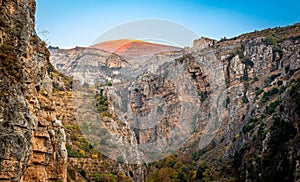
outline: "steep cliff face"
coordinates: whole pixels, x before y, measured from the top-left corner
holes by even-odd
[[[65,146],[66,138],[64,129],[61,123],[56,117],[55,112],[56,106],[52,99],[52,82],[48,75],[49,59],[49,53],[43,42],[35,35],[34,26],[35,1],[31,0],[12,1],[6,0],[0,0],[0,7],[1,16],[0,21],[0,81],[0,134],[0,181],[65,181],[67,177],[66,165],[67,159],[67,152]]]
[[[100,118],[97,123],[103,122],[104,126],[100,129],[97,124],[79,123],[80,127],[73,123],[71,127],[67,125],[69,135],[80,130],[86,135],[97,135],[96,139],[102,140],[99,145],[94,140],[89,140],[98,151],[105,150],[107,156],[114,154],[112,158],[125,163],[118,166],[110,160],[102,160],[103,156],[96,152],[100,156],[98,160],[92,159],[84,159],[72,150],[79,152],[81,148],[74,139],[69,140],[71,154],[76,156],[70,160],[72,170],[84,170],[85,167],[90,168],[90,164],[95,162],[101,167],[107,164],[112,164],[112,169],[93,172],[87,171],[87,179],[109,180],[117,179],[124,174],[135,181],[147,180],[154,181],[230,180],[239,181],[249,180],[258,181],[297,181],[299,177],[299,78],[299,69],[300,63],[299,54],[299,23],[288,27],[271,29],[242,35],[233,39],[217,41],[204,38],[195,41],[194,47],[177,52],[168,52],[160,53],[148,58],[132,59],[125,61],[126,66],[110,67],[102,62],[98,68],[90,62],[85,62],[91,70],[75,71],[82,69],[70,69],[66,72],[70,75],[90,74],[92,70],[98,70],[105,79],[100,80],[89,85],[86,98],[90,98],[90,106],[86,105],[88,100],[85,101],[81,116],[85,116],[87,109],[93,105],[93,98],[96,102],[94,115]],[[50,59],[59,62],[65,61],[67,65],[71,65],[82,58],[80,53],[75,53],[77,57],[61,59],[57,49]],[[113,149],[120,144],[125,144],[124,148],[116,153],[108,149]],[[117,143],[108,146],[110,139],[104,136],[109,133]],[[140,165],[144,162],[152,162],[147,166]],[[128,165],[133,161],[139,165]],[[92,153],[87,149],[87,153],[92,157]],[[75,84],[72,93],[76,94]],[[62,50],[63,55],[69,51]],[[111,171],[118,175],[110,175]]]
[[[136,77],[144,72],[150,71],[153,72],[157,71],[158,67],[164,63],[170,61],[174,60],[182,55],[182,51],[175,51],[159,53],[158,50],[159,46],[155,44],[158,48],[149,56],[147,52],[138,48],[136,50],[142,57],[137,56],[129,58],[126,58],[116,54],[93,48],[76,47],[76,48],[67,50],[61,49],[50,49],[51,56],[50,60],[57,70],[66,75],[73,76],[75,80],[78,80],[82,83],[86,82],[87,83],[93,84],[97,82],[103,84],[107,83],[107,81],[111,81],[114,83],[123,83],[135,79]],[[112,47],[115,48],[116,44]]]
[[[207,86],[196,86],[203,91],[207,90],[206,94],[200,94],[201,106],[199,110],[200,118],[195,132],[191,136],[189,141],[176,154],[155,163],[149,169],[149,180],[204,180],[221,181],[225,180],[244,181],[299,181],[299,120],[299,66],[300,36],[299,23],[289,27],[270,29],[243,35],[229,40],[223,40],[211,46],[204,46],[204,49],[187,49],[188,54],[179,59],[180,62],[193,62],[200,65],[192,68],[189,73],[196,79],[196,83]],[[206,125],[218,123],[219,127],[209,132],[213,136],[207,145],[202,145],[205,137],[203,126],[207,121]],[[221,96],[215,106],[213,96]],[[204,73],[206,80],[201,79],[202,72]],[[214,121],[209,119],[215,115]],[[213,113],[215,107],[218,112]],[[170,66],[163,69],[168,70]],[[218,89],[213,89],[215,85]]]
[[[104,51],[91,48],[80,48],[78,47],[73,49],[68,50],[54,49],[50,49],[51,55],[51,62],[60,72],[70,76],[74,76],[76,80],[83,82],[90,83],[100,82],[104,84],[107,79],[111,79],[117,75],[118,70],[128,67],[128,63],[123,57]]]
[[[44,44],[35,34],[34,23],[35,0],[22,0],[16,1],[0,0],[0,181],[146,181],[227,181],[298,181],[300,177],[300,134],[299,130],[300,120],[300,35],[300,24],[282,28],[276,28],[247,34],[228,40],[216,41],[204,38],[194,41],[194,47],[180,51],[159,53],[148,57],[126,60],[118,55],[90,48],[76,48],[72,50],[52,50],[51,62],[61,71],[72,76],[82,84],[60,74],[49,64],[49,53]],[[134,56],[136,48],[138,44],[133,44]],[[149,165],[142,164],[151,161]]]
[[[220,44],[222,47],[228,43],[238,41],[231,53],[224,61],[224,71],[230,99],[228,110],[228,121],[225,128],[225,140],[229,148],[226,153],[226,157],[233,159],[233,165],[238,171],[238,180],[289,181],[297,181],[299,178],[299,120],[299,68],[300,64],[299,53],[300,49],[299,28],[299,24],[284,28],[277,28],[260,32],[245,35],[240,37],[236,40],[226,41]]]

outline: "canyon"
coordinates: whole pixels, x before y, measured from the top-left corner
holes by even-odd
[[[229,39],[215,40],[203,37],[195,40],[193,47],[182,48],[145,42],[138,40],[114,40],[87,47],[78,47],[71,49],[47,48],[35,33],[34,24],[35,0],[8,1],[2,0],[0,8],[1,13],[0,24],[0,81],[0,181],[300,181],[300,134],[299,130],[300,118],[300,24],[257,31],[245,34]]]

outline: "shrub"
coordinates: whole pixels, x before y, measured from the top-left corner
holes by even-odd
[[[279,93],[279,90],[275,87],[273,88],[267,92],[265,92],[262,98],[262,101],[263,103],[268,101],[270,98]]]
[[[230,103],[230,97],[228,97],[224,100],[223,105],[225,108],[228,108],[228,106]]]
[[[258,118],[254,117],[255,118],[251,118],[250,117],[249,122],[254,123],[256,123],[260,120]]]
[[[245,81],[249,81],[250,79],[248,75],[248,71],[246,67],[245,67],[243,75],[241,78],[241,80]]]
[[[285,67],[285,73],[287,74],[290,70],[290,66],[289,65]]]
[[[246,133],[253,129],[255,126],[253,123],[247,123],[247,124],[243,126],[242,131],[244,133]]]
[[[204,154],[207,152],[207,147],[200,149],[199,151],[193,154],[194,159],[197,160]]]
[[[280,100],[275,100],[277,101],[273,102],[267,106],[266,107],[265,111],[264,112],[269,115],[273,114],[274,113],[276,108],[281,102]]]
[[[244,56],[242,47],[236,47],[234,51],[234,55],[238,55],[239,57],[239,59],[244,59],[245,56]]]
[[[70,157],[81,158],[85,157],[85,151],[81,149],[79,149],[73,150],[72,148],[68,148],[67,146],[68,156]]]
[[[292,85],[290,92],[290,96],[292,96],[296,94],[297,94],[297,92],[300,86],[300,79],[299,79],[292,81],[296,83]]]
[[[245,95],[242,99],[243,103],[248,103],[249,101],[247,97]]]
[[[293,85],[292,86],[289,94],[295,105],[295,109],[298,114],[300,114],[300,95],[298,91],[300,86],[300,79],[297,79]]]
[[[79,172],[83,178],[87,179],[86,172],[85,170],[80,170],[80,172]]]
[[[123,163],[124,163],[124,157],[120,155],[120,156],[117,157],[117,161]]]
[[[209,169],[206,169],[205,172],[203,172],[204,181],[215,181],[213,180],[214,178],[215,169],[213,168]]]
[[[277,83],[278,86],[280,86],[284,83],[283,82],[282,80],[278,80]]]
[[[260,89],[255,91],[256,96],[258,96],[265,91],[262,89]]]
[[[265,43],[268,45],[274,45],[272,46],[277,47],[278,45],[277,38],[276,40],[275,36],[271,35],[268,35],[265,40]]]
[[[92,159],[98,159],[98,157],[99,157],[97,153],[93,154],[91,156]]]
[[[279,90],[275,87],[273,88],[268,92],[272,95],[274,95],[279,93]]]
[[[274,46],[273,49],[273,55],[276,51],[280,56],[281,59],[283,55],[283,53],[282,48],[281,50],[278,46]]]
[[[283,142],[287,141],[290,139],[294,138],[296,135],[296,130],[292,124],[281,119],[277,117],[274,117],[274,122],[270,129],[271,129],[271,136],[270,143],[271,145],[275,145],[274,147],[280,143]]]
[[[202,179],[204,177],[203,174],[207,168],[207,166],[205,165],[199,165],[198,169],[197,167],[196,176],[197,179]]]
[[[248,57],[244,59],[243,58],[242,63],[243,63],[247,66],[253,67],[254,65],[253,61],[249,58]]]
[[[251,130],[255,127],[255,124],[260,120],[256,118],[250,118],[248,122],[249,123],[246,123],[242,129],[242,132],[245,133],[249,132]]]
[[[276,78],[280,76],[280,74],[277,74],[269,76],[267,80],[268,84],[272,83]]]
[[[70,176],[71,179],[75,180],[76,170],[72,168],[67,167],[69,168],[67,168],[68,176]]]
[[[285,86],[281,86],[279,92],[281,94],[285,92],[286,88]]]
[[[96,105],[95,103],[97,109],[99,113],[100,118],[101,117],[110,116],[109,112],[108,114],[108,109],[109,103],[108,98],[103,94],[103,90],[101,90],[100,93],[96,94],[95,97],[96,101]]]

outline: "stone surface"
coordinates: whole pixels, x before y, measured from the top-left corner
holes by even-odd
[[[126,56],[127,49],[132,51],[130,56],[125,57],[91,48],[75,48],[71,50],[52,49],[51,61],[57,69],[63,73],[74,77],[74,81],[58,72],[49,64],[49,53],[44,44],[34,33],[34,20],[35,2],[31,0],[8,1],[2,0],[0,8],[1,13],[0,24],[0,181],[80,181],[123,180],[144,181],[160,174],[151,171],[161,167],[159,162],[154,161],[170,154],[182,155],[187,159],[181,158],[187,168],[178,168],[179,164],[169,160],[168,168],[180,169],[183,173],[176,175],[172,173],[172,179],[177,180],[189,176],[189,180],[234,181],[297,181],[300,177],[299,150],[300,50],[299,24],[282,28],[269,29],[242,35],[233,39],[217,41],[202,38],[193,42],[195,47],[149,55],[147,50],[137,53],[138,42],[133,43],[118,50]],[[201,173],[201,164],[205,161],[210,168]],[[76,80],[82,83],[91,83],[89,87],[83,87]],[[146,153],[157,152],[158,156],[150,156]],[[167,171],[162,171],[163,177],[169,175]],[[143,162],[155,162],[147,166]],[[144,147],[151,150],[139,150]],[[67,160],[67,150],[70,156]],[[110,133],[110,138],[105,137]]]
[[[63,127],[56,127],[47,118],[55,113],[55,105],[52,101],[51,95],[52,89],[47,88],[46,83],[52,82],[48,79],[49,57],[49,53],[45,45],[37,36],[34,29],[34,15],[36,6],[34,0],[26,0],[16,1],[2,0],[0,4],[1,17],[0,22],[0,47],[1,51],[0,76],[0,134],[0,181],[66,181],[67,177],[66,165],[67,159],[67,155],[65,147],[65,136]],[[49,135],[49,130],[53,130],[53,135]],[[44,92],[47,91],[46,96]]]
[[[104,78],[113,81],[111,85],[104,81],[102,87],[96,87],[108,101],[106,113],[102,120],[106,131],[113,135],[114,140],[127,145],[121,153],[120,149],[115,155],[121,156],[127,163],[132,156],[141,163],[151,161],[143,151],[138,151],[137,146],[145,146],[158,152],[164,154],[166,148],[170,151],[188,158],[199,152],[202,156],[195,158],[200,164],[203,159],[216,171],[217,175],[213,179],[217,181],[223,179],[249,180],[288,179],[296,181],[299,177],[299,162],[295,159],[299,158],[298,148],[299,134],[299,114],[293,112],[298,107],[296,101],[292,98],[298,98],[297,94],[292,91],[298,88],[295,80],[299,80],[299,24],[283,28],[271,29],[242,35],[233,39],[217,41],[205,38],[195,40],[193,48],[186,48],[182,51],[162,53],[150,57],[126,59],[126,66],[119,67],[115,75],[110,67],[103,63],[99,70]],[[289,126],[292,133],[289,140],[275,144],[281,147],[283,151],[274,149],[273,143],[281,129],[276,128],[277,118],[282,118],[286,126]],[[133,179],[137,181],[144,180],[145,172],[135,174]],[[76,76],[79,72],[68,69],[67,74]],[[266,162],[272,156],[278,160],[272,164]],[[59,55],[54,52],[52,60],[60,60]],[[131,176],[123,165],[119,171],[125,171],[126,175]],[[72,64],[75,60],[70,58],[65,60],[67,64]],[[268,39],[276,39],[276,44],[270,43]],[[85,168],[82,166],[78,166],[78,162],[72,162],[79,168]],[[182,146],[178,141],[186,139]],[[223,168],[231,171],[224,174]],[[69,50],[59,50],[65,54]],[[90,166],[90,162],[85,162],[85,166]],[[258,171],[253,170],[253,166],[260,170]],[[177,136],[173,134],[177,131]],[[276,173],[281,175],[276,177]]]

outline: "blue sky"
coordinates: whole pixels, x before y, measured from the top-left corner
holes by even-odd
[[[62,48],[71,48],[77,46],[88,46],[102,34],[114,27],[127,22],[144,19],[161,19],[179,23],[187,27],[198,35],[218,39],[222,37],[233,37],[250,31],[259,30],[270,27],[284,26],[300,22],[300,1],[292,0],[279,1],[273,0],[253,0],[249,1],[237,0],[184,0],[151,0],[149,1],[137,0],[37,0],[36,23],[37,31],[42,39],[54,46],[58,46]]]

